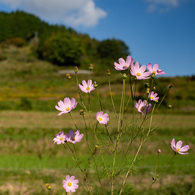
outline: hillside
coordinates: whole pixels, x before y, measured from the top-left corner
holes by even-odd
[[[125,57],[130,54],[128,46],[121,40],[113,39],[108,39],[101,41],[89,37],[89,35],[79,33],[74,30],[63,25],[50,25],[46,22],[42,21],[37,17],[31,14],[26,13],[22,11],[18,11],[9,13],[0,12],[0,24],[1,28],[0,33],[0,43],[4,48],[10,45],[14,45],[20,47],[33,43],[34,49],[34,55],[40,59],[45,60],[57,65],[64,66],[73,66],[77,65],[86,68],[91,62],[95,62],[101,64],[112,64],[113,60],[116,60],[121,57]]]

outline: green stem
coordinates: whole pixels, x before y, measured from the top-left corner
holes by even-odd
[[[87,177],[85,173],[80,166],[77,160],[74,152],[71,147],[70,147],[68,143],[66,145],[68,146],[73,155],[72,157],[71,155],[72,158],[75,162],[83,175],[87,183],[87,186],[88,190],[90,193],[92,195],[91,190]],[[66,150],[64,143],[63,145]]]
[[[118,128],[117,132],[118,132],[116,144],[114,152],[113,163],[112,167],[111,184],[111,195],[113,195],[114,189],[114,178],[115,172],[114,167],[115,169],[116,156],[117,150],[120,142],[120,138],[122,134],[122,131],[120,134],[120,129],[122,129],[123,123],[124,106],[125,96],[125,79],[123,79],[123,86],[121,98],[120,110],[118,120],[119,118],[118,123]]]
[[[85,124],[86,136],[86,141],[88,141],[88,131],[86,130],[88,130],[86,122],[84,115],[83,114],[83,119]]]
[[[70,112],[69,113],[69,114],[77,130],[78,130],[78,127],[77,127],[75,122]]]
[[[102,112],[103,110],[100,98],[99,93],[97,88],[96,88],[98,99],[100,104],[100,108]]]
[[[140,145],[134,158],[132,162],[130,167],[129,168],[123,181],[121,189],[119,195],[121,195],[125,184],[129,174],[134,164],[134,162],[135,162],[140,151],[143,144],[143,140],[142,138]]]
[[[161,100],[156,109],[158,109],[161,104],[169,91],[169,89],[168,89]]]
[[[109,84],[109,91],[111,99],[112,104],[114,111],[114,112],[117,118],[115,103],[114,105],[114,103],[111,89],[110,80],[110,76],[108,76]]]
[[[98,146],[99,149],[103,164],[107,174],[108,178],[110,179],[110,178],[107,167],[105,163],[105,162],[102,152],[99,142],[99,141],[96,135],[96,131],[98,124],[98,123],[97,121],[95,128],[93,132],[94,133],[94,137],[96,141],[96,142],[99,147]]]
[[[157,178],[156,171],[156,166],[155,168],[155,175],[154,179],[146,192],[146,195],[147,195],[152,186],[156,181],[159,177],[159,174]],[[176,151],[170,160],[165,167],[163,172],[164,172],[175,156],[176,155]],[[157,167],[157,163],[156,161],[156,165]],[[158,159],[157,158],[157,160],[158,160]],[[162,174],[162,173],[161,172],[161,174]]]
[[[86,134],[86,140],[85,138],[88,147],[92,155],[95,165],[97,174],[98,180],[101,186],[103,194],[105,194],[103,186],[101,182],[100,176],[98,175],[100,175],[99,172],[97,163],[95,157],[91,148],[88,142],[87,129],[86,121],[84,116],[83,115],[84,124],[85,122]]]

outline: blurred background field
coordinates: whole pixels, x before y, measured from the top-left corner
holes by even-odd
[[[73,97],[78,100],[79,97],[74,74],[71,74],[71,79],[67,80],[65,75],[59,72],[63,70],[68,71],[73,70],[75,64],[79,66],[79,71],[87,69],[89,63],[94,63],[94,69],[90,75],[82,74],[78,74],[79,82],[85,79],[91,78],[99,84],[98,89],[104,110],[109,113],[110,118],[109,129],[110,132],[115,131],[117,126],[111,103],[108,85],[108,78],[106,70],[109,68],[111,72],[110,78],[113,98],[117,107],[120,105],[120,101],[122,86],[122,79],[121,74],[114,69],[113,62],[118,60],[117,56],[113,61],[112,56],[112,51],[109,51],[112,59],[106,59],[102,56],[106,49],[105,43],[91,39],[86,35],[77,34],[73,29],[64,29],[61,26],[61,33],[57,26],[53,26],[54,34],[48,35],[37,47],[36,42],[29,42],[24,39],[9,39],[3,40],[1,33],[0,62],[0,173],[0,194],[20,195],[32,191],[31,194],[38,195],[48,194],[45,184],[50,182],[55,194],[66,194],[62,186],[62,181],[67,174],[74,175],[79,179],[79,188],[76,194],[86,194],[84,191],[84,179],[73,161],[61,145],[54,145],[52,140],[57,133],[61,131],[67,132],[75,127],[68,115],[57,116],[58,112],[55,107],[58,101],[66,97]],[[195,174],[194,170],[195,162],[195,92],[194,88],[195,84],[195,75],[181,77],[160,77],[154,79],[154,84],[161,99],[167,90],[169,84],[173,83],[174,85],[160,107],[156,110],[152,125],[153,126],[157,125],[161,120],[167,111],[168,105],[172,104],[172,108],[168,110],[166,117],[156,129],[152,132],[140,153],[133,176],[133,180],[129,180],[127,190],[131,190],[131,194],[142,194],[144,190],[148,187],[152,180],[157,155],[156,151],[160,148],[162,151],[159,158],[159,164],[157,171],[160,176],[150,193],[152,195],[163,194],[180,195],[191,195],[195,194]],[[48,49],[54,37],[58,42],[64,33],[76,42],[81,39],[85,49],[80,57],[80,61],[73,61],[74,66],[64,65],[50,57],[52,51]],[[172,156],[173,152],[170,146],[170,142],[174,137],[176,141],[181,140],[186,144],[190,145],[189,155],[183,156],[178,154],[168,168],[164,171],[165,166]],[[84,142],[76,143],[76,151],[80,157],[79,162],[82,167],[89,166],[91,156]],[[79,104],[72,114],[80,131],[85,134],[84,123],[79,113],[81,107]],[[91,92],[91,106],[92,114],[95,124],[95,112],[100,109],[96,91]],[[122,146],[117,155],[117,167],[124,157],[124,149],[129,140],[129,133],[122,140]],[[145,94],[144,81],[137,81],[136,88],[137,88],[136,101]],[[126,161],[127,164],[131,162],[138,146],[138,138],[131,148],[130,152]],[[127,121],[132,119],[133,108],[129,107],[126,111],[125,118]],[[123,43],[118,40],[107,40],[106,44],[121,44],[128,50]],[[95,175],[93,170],[89,169],[89,179],[93,184]],[[126,94],[126,102],[130,95],[129,81],[127,79]],[[106,162],[109,164],[111,160],[110,153],[106,151]],[[86,94],[82,94],[83,101],[87,103],[87,98]],[[93,141],[93,136],[89,133],[89,140]],[[137,112],[136,117],[139,122],[140,116]],[[106,180],[104,188],[108,189]],[[16,12],[19,16],[25,13]],[[120,181],[124,176],[124,172],[119,179]],[[104,48],[105,50],[99,52],[100,48]],[[103,132],[100,126],[98,131]],[[97,157],[100,163],[99,153]],[[127,55],[124,51],[123,56]]]

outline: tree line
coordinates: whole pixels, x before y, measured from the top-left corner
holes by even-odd
[[[38,44],[34,49],[36,54],[38,58],[49,61],[54,64],[64,66],[75,65],[79,66],[80,65],[89,64],[93,62],[104,63],[110,63],[119,58],[126,58],[126,56],[130,54],[128,46],[121,40],[115,39],[107,39],[102,41],[92,38],[87,34],[78,33],[72,28],[68,28],[63,25],[49,25],[48,23],[40,20],[37,16],[21,11],[17,11],[9,13],[0,12],[0,45],[13,44],[21,47],[26,44],[37,34],[38,36]]]

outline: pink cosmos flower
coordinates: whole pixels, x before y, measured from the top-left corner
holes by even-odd
[[[99,111],[101,112],[97,112],[96,117],[96,118],[99,122],[101,124],[107,124],[109,120],[108,114],[107,113],[103,114],[103,111]]]
[[[189,153],[183,153],[186,152],[189,150],[189,147],[190,149],[189,145],[186,145],[182,147],[183,142],[182,141],[178,141],[175,145],[175,139],[173,138],[171,142],[171,147],[175,152],[183,155],[187,154]]]
[[[141,99],[137,102],[139,103],[136,103],[135,107],[137,108],[138,112],[139,112],[143,113],[141,114],[144,115],[151,110],[151,106],[150,102],[149,105],[145,99],[142,103],[142,100]]]
[[[149,69],[150,74],[153,74],[155,76],[163,74],[167,74],[164,72],[162,71],[164,70],[159,69],[158,70],[159,66],[158,64],[154,64],[153,69],[151,64],[150,62],[147,66],[148,71]]]
[[[156,96],[159,94],[155,93],[153,92],[155,91],[151,91],[148,96],[148,97],[151,101],[155,101],[159,99],[160,98]]]
[[[62,132],[60,132],[54,136],[56,136],[53,140],[55,145],[56,142],[59,146],[59,144],[65,144],[63,143],[67,140],[67,136],[63,134],[65,133]]]
[[[133,63],[131,66],[131,70],[130,71],[133,76],[137,76],[135,77],[139,80],[143,79],[147,79],[151,77],[149,77],[150,73],[151,72],[145,72],[146,68],[146,65],[143,65],[140,67],[138,62],[136,62],[134,66]]]
[[[77,103],[75,99],[73,97],[71,100],[68,98],[64,98],[64,102],[61,101],[61,99],[58,103],[58,107],[56,104],[55,108],[60,111],[61,111],[58,115],[64,114],[69,112],[77,106]]]
[[[134,58],[131,59],[131,56],[127,56],[126,61],[122,58],[120,58],[118,59],[119,63],[119,64],[115,62],[114,63],[115,69],[120,71],[121,70],[125,70],[129,68],[134,62]]]
[[[76,190],[74,189],[76,189],[80,186],[76,185],[80,182],[77,180],[75,180],[75,176],[71,176],[71,178],[68,174],[66,177],[66,180],[63,180],[63,186],[67,193],[68,192],[75,192]]]
[[[67,141],[68,142],[74,143],[75,145],[76,142],[80,142],[82,139],[84,135],[79,133],[81,132],[78,130],[74,131],[76,132],[74,134],[72,130],[70,130],[69,133],[66,133]]]
[[[83,79],[82,84],[83,85],[79,84],[79,88],[82,89],[80,90],[86,93],[90,93],[91,91],[95,89],[92,83],[92,80],[88,80],[87,84],[85,80],[84,81]]]

